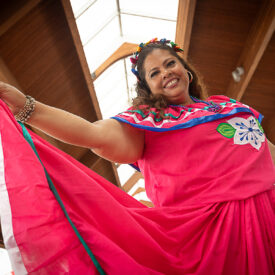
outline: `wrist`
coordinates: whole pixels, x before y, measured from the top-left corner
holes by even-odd
[[[22,123],[26,123],[30,117],[33,113],[35,109],[35,103],[36,103],[35,99],[30,96],[26,95],[26,100],[23,108],[20,109],[18,113],[15,114],[15,116],[16,120],[21,122]]]

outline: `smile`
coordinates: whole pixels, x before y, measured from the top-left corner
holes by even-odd
[[[171,87],[178,82],[178,79],[174,79],[170,81],[165,85],[165,88],[167,88]]]

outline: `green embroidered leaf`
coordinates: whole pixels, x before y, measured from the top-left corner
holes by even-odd
[[[230,124],[226,123],[222,123],[220,124],[219,124],[216,130],[225,137],[229,138],[233,138],[236,131],[237,130],[233,128]]]
[[[255,119],[257,123],[260,130],[264,133],[264,131],[259,121],[257,120],[259,119]]]

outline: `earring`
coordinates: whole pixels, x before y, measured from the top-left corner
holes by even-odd
[[[193,76],[191,72],[189,71],[187,71],[187,73],[189,78],[189,82],[190,84],[193,80]]]

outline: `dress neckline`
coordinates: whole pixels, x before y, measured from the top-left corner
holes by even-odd
[[[170,104],[169,107],[179,107],[188,111],[193,111],[191,110],[195,108],[197,109],[201,109],[211,111],[217,113],[219,113],[222,109],[222,107],[218,104],[212,101],[212,100],[210,101],[202,100],[192,96],[190,96],[193,101],[193,103],[186,105],[176,105]],[[198,106],[198,104],[203,104],[203,106]],[[209,96],[209,98],[207,100],[211,98]]]

